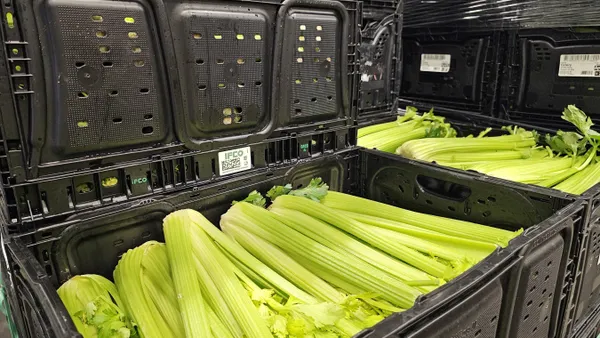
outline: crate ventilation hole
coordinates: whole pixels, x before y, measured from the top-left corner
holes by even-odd
[[[222,109],[223,119],[223,125],[229,125],[242,123],[244,121],[243,114],[243,107],[226,107]],[[202,33],[192,33],[192,38],[195,40],[199,40],[203,38]],[[235,60],[237,65],[242,65],[246,64],[246,59],[240,57]],[[262,41],[262,35],[258,33],[252,34],[251,35],[254,40],[258,41]],[[239,33],[234,35],[236,40],[242,40],[246,39],[246,35]],[[196,64],[201,66],[206,64],[205,59],[199,58],[195,60]],[[223,34],[216,33],[212,35],[215,40],[223,40]],[[217,84],[217,89],[223,89],[227,88],[227,84],[223,82]],[[238,81],[236,85],[238,88],[242,88],[246,87],[246,83],[242,81]],[[216,65],[225,65],[225,60],[220,58],[216,60]],[[198,85],[198,90],[204,91],[208,87],[204,84]],[[256,57],[254,60],[255,63],[262,63],[262,58]],[[254,85],[258,87],[262,86],[262,81],[255,81]]]
[[[296,48],[297,54],[296,62],[300,64],[305,64],[310,61],[316,64],[321,64],[322,60],[328,63],[328,67],[332,61],[331,57],[327,56],[322,59],[321,57],[314,57],[310,60],[312,58],[306,58],[303,53],[308,52],[304,45],[300,45]],[[303,24],[299,26],[300,31],[300,35],[298,37],[298,41],[303,42],[307,42],[307,38],[304,34],[305,31],[307,31],[308,26]],[[317,84],[322,79],[315,77],[310,79],[309,83]],[[323,42],[322,36],[318,35],[314,37],[317,43]],[[303,81],[301,78],[298,78],[293,81],[297,85],[302,85]],[[318,32],[324,31],[321,25],[317,25],[314,29]],[[319,53],[321,52],[321,48],[318,44],[314,49],[314,52]],[[296,107],[294,110],[296,114],[302,114],[302,109]],[[324,79],[327,82],[331,82],[334,80],[329,76],[325,76]],[[317,97],[310,98],[310,102],[315,103],[319,101]],[[300,104],[301,100],[297,98],[293,99],[294,104]],[[333,100],[333,96],[329,95],[324,98],[329,101]]]
[[[111,47],[107,45],[100,45],[97,50],[102,54],[110,54],[111,50]],[[104,39],[108,37],[108,32],[104,30],[97,30],[95,34],[98,39]],[[147,126],[142,128],[142,135],[151,135],[153,132],[153,127]],[[82,91],[77,93],[78,98],[83,99],[87,99],[91,96],[87,91]],[[101,23],[104,21],[102,16],[98,15],[92,15],[91,20],[96,23]],[[144,67],[146,61],[142,60],[134,60],[133,65],[138,68]],[[89,127],[89,121],[77,121],[77,127],[81,128],[85,128]],[[114,64],[111,60],[106,60],[101,64],[105,68],[112,68]],[[134,54],[139,54],[143,50],[138,46],[133,46],[130,51]],[[128,38],[132,39],[136,39],[139,37],[136,31],[130,31],[128,34]],[[82,61],[77,61],[74,66],[78,69],[84,68],[87,64]],[[124,22],[128,24],[134,24],[136,20],[132,17],[125,17]],[[106,94],[110,97],[114,97],[118,96],[118,90],[111,90]],[[138,92],[142,95],[148,94],[150,92],[149,88],[140,88]],[[123,120],[120,116],[113,119],[113,124],[119,124],[123,122]],[[146,120],[152,120],[152,115],[147,114],[144,118]],[[91,73],[84,73],[84,77],[88,78],[91,77]]]
[[[536,54],[536,58],[538,61],[549,60],[550,60],[550,53],[548,47],[542,47],[542,46],[538,44],[534,44],[535,54]]]

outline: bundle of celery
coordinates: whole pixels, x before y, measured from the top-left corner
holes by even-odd
[[[475,137],[471,136],[454,138],[438,139],[433,138],[412,140],[405,142],[397,148],[396,153],[404,157],[437,163],[442,165],[464,170],[472,170],[496,177],[518,182],[554,188],[569,193],[580,194],[600,182],[600,166],[597,159],[597,153],[600,142],[600,134],[591,129],[593,125],[590,118],[575,106],[571,105],[564,109],[562,118],[575,126],[579,132],[567,132],[559,131],[554,135],[546,135],[545,139],[539,141],[537,133],[516,127],[506,127],[502,129],[509,131],[508,135],[489,137],[485,136],[488,130]]]
[[[414,212],[349,195],[327,191],[327,186],[315,178],[308,187],[293,191],[290,186],[275,187],[266,195],[274,201],[268,209],[264,209],[265,199],[256,192],[245,201],[233,205],[220,221],[222,230],[255,255],[260,256],[263,248],[270,247],[276,254],[306,267],[317,276],[346,294],[360,294],[365,293],[377,295],[376,303],[405,309],[411,307],[416,297],[432,290],[468,269],[495,250],[499,246],[506,246],[510,240],[520,233]],[[264,262],[292,281],[298,280],[292,270],[275,258]]]
[[[66,282],[57,290],[58,294],[65,306],[77,329],[84,338],[107,337],[117,337],[121,338],[138,337],[137,331],[130,322],[129,317],[125,315],[123,304],[114,284],[102,276],[96,275],[81,275],[71,278]]]
[[[448,123],[444,123],[444,118],[433,115],[433,109],[421,116],[417,114],[417,109],[413,107],[407,107],[405,115],[397,117],[397,121],[359,128],[357,145],[367,148],[374,148],[383,151],[392,153],[400,146],[404,143],[410,140],[433,137],[438,138],[446,138],[455,136],[456,132]]]
[[[62,286],[59,292],[79,330],[87,337],[142,337],[235,338],[239,337],[316,338],[351,337],[363,329],[373,326],[390,314],[410,308],[418,296],[429,292],[465,271],[520,233],[492,228],[477,224],[418,213],[332,191],[319,179],[313,179],[307,188],[292,190],[290,186],[275,186],[267,194],[273,203],[266,209],[267,198],[254,191],[244,201],[236,202],[221,218],[221,231],[195,210],[180,210],[169,214],[163,221],[165,243],[150,241],[124,253],[114,272],[115,285],[102,277],[77,276]],[[102,309],[102,317],[90,309]]]

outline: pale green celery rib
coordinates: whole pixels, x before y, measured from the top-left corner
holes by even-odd
[[[207,274],[212,280],[218,286],[222,296],[245,336],[250,337],[272,337],[270,330],[265,322],[261,317],[247,292],[244,288],[232,269],[230,268],[231,264],[212,240],[203,230],[201,226],[191,226],[189,236],[194,242],[192,249],[195,256],[203,259],[198,260],[206,270]],[[195,220],[193,224],[198,225],[202,223],[210,224],[203,216]]]
[[[275,285],[277,290],[281,290],[287,294],[301,300],[306,303],[314,302],[314,298],[294,285],[271,269],[266,265],[247,252],[244,248],[230,238],[212,224],[199,224],[201,228],[205,231],[208,236],[219,245],[221,249],[226,251],[250,269],[268,281],[273,285]],[[245,203],[237,203],[241,204]]]
[[[341,303],[346,297],[326,282],[298,263],[280,249],[269,242],[259,237],[248,231],[231,224],[224,224],[223,231],[233,238],[252,254],[259,259],[296,285],[322,301],[327,301],[337,303]]]
[[[342,278],[353,280],[372,291],[380,293],[383,298],[398,306],[406,308],[411,306],[419,292],[412,288],[405,285],[400,279],[393,277],[385,272],[361,260],[341,254],[301,234],[275,219],[272,213],[262,208],[245,203],[236,203],[222,218],[222,222],[231,222],[274,244],[293,257],[302,256],[309,260],[314,264],[318,264],[334,271]]]
[[[208,309],[213,312],[214,316],[219,318],[221,325],[225,326],[228,332],[236,337],[241,337],[243,333],[231,311],[227,304],[223,298],[219,289],[210,276],[208,272],[201,263],[202,258],[194,254],[194,259],[196,271],[198,276],[206,304],[208,305]]]
[[[367,135],[375,133],[399,126],[400,124],[396,121],[391,122],[383,123],[365,127],[358,129],[357,136],[359,138],[363,137]]]
[[[519,231],[514,233],[506,230],[490,227],[479,224],[437,216],[415,212],[367,199],[333,191],[329,191],[327,195],[321,200],[321,203],[332,208],[365,214],[405,223],[453,236],[496,244],[504,247],[508,245],[508,241],[520,233]]]
[[[421,123],[417,121],[410,121],[400,124],[392,122],[396,124],[395,126],[383,129],[376,132],[370,133],[368,135],[358,136],[358,140],[364,142],[371,142],[380,138],[388,136],[394,136],[409,131],[413,129]]]
[[[406,157],[424,160],[428,160],[437,154],[452,152],[468,152],[498,150],[512,150],[520,148],[531,147],[535,146],[536,144],[533,134],[525,133],[524,134],[500,136],[496,137],[472,138],[428,138],[408,141],[399,148],[396,153]]]
[[[345,235],[342,231],[349,233],[396,258],[414,267],[435,277],[446,279],[453,275],[452,269],[445,265],[440,263],[429,257],[423,255],[417,251],[407,247],[399,242],[390,240],[383,236],[379,236],[375,233],[364,229],[359,222],[344,216],[318,202],[313,201],[303,197],[291,196],[279,196],[272,205],[272,210],[277,210],[286,220],[300,224],[317,224],[310,220],[319,219],[342,230],[336,233],[341,235]],[[398,266],[398,264],[389,264],[390,272],[398,272],[397,277],[401,278],[406,268]],[[288,216],[285,215],[286,209],[293,209],[301,213],[292,213]],[[325,225],[313,230],[315,231],[323,231],[330,228]],[[307,216],[306,221],[302,221],[302,216]],[[397,263],[394,259],[390,259],[390,262]],[[339,236],[327,236],[336,238]],[[275,209],[279,207],[283,210]]]
[[[429,160],[437,162],[469,162],[492,161],[522,159],[530,158],[533,152],[546,152],[542,150],[534,150],[527,148],[528,149],[506,150],[502,150],[478,152],[471,152],[467,153],[463,152],[454,152],[442,153],[434,156]]]
[[[582,194],[600,182],[600,163],[595,163],[587,166],[587,167],[573,175],[559,184],[553,187],[555,189],[560,190],[567,193],[579,195]]]
[[[361,242],[344,232],[320,220],[296,210],[290,210],[283,207],[278,207],[282,202],[275,203],[270,207],[270,211],[276,214],[276,218],[293,229],[318,242],[343,254],[353,255],[357,258],[362,260],[406,282],[413,280],[432,280],[439,281],[424,271],[397,260],[366,244]]]
[[[163,227],[171,271],[173,280],[178,296],[177,297],[186,334],[186,337],[210,337],[210,329],[208,318],[207,310],[204,306],[204,302],[196,272],[194,268],[195,264],[192,249],[191,239],[189,235],[190,223],[190,210],[180,210],[167,215],[163,221]]]

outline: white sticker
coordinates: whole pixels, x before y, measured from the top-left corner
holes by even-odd
[[[433,72],[448,73],[450,69],[451,59],[451,55],[447,54],[421,54],[421,60],[420,71],[425,72]]]
[[[250,147],[245,147],[236,149],[224,151],[218,153],[219,165],[219,171],[221,176],[239,172],[247,170],[251,168],[251,152]]]
[[[560,77],[600,77],[600,54],[565,54],[560,56],[560,63],[558,75]]]
[[[599,255],[597,263],[597,265],[600,265],[600,255]]]

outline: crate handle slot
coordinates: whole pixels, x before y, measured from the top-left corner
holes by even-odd
[[[442,198],[458,202],[464,202],[471,194],[471,190],[469,187],[455,183],[420,174],[416,178],[416,182],[417,184],[423,192]]]

